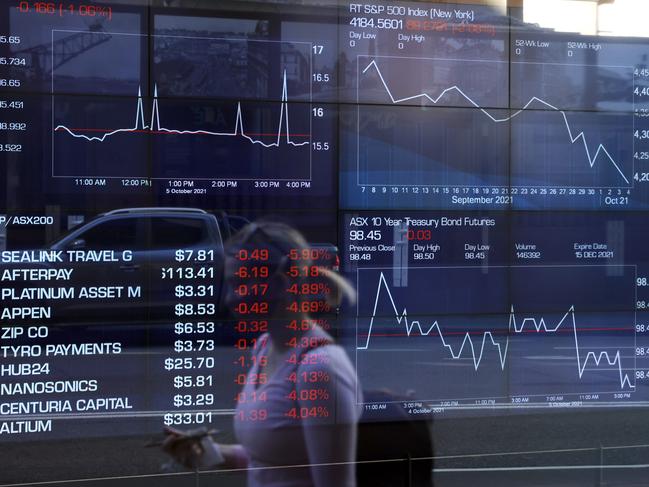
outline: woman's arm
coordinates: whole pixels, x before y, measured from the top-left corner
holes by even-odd
[[[189,438],[187,433],[180,430],[168,428],[164,431],[168,435],[162,445],[162,449],[179,463],[187,468],[211,469],[218,468],[247,468],[249,458],[244,447],[238,444],[221,444],[214,442],[210,436],[205,436],[201,439]]]
[[[249,461],[249,457],[247,452],[243,446],[239,444],[219,444],[225,461],[220,467],[223,468],[247,468]]]
[[[350,487],[355,486],[355,472],[357,425],[359,413],[355,398],[356,390],[356,376],[354,370],[342,349],[337,346],[326,346],[314,350],[308,354],[327,358],[315,364],[301,365],[298,370],[298,376],[304,372],[308,374],[314,372],[324,379],[323,374],[328,375],[328,380],[320,380],[316,382],[298,381],[297,388],[298,397],[308,397],[308,390],[318,389],[315,400],[298,401],[298,408],[308,408],[313,414],[301,419],[304,436],[313,480],[315,487],[329,487],[333,486]]]

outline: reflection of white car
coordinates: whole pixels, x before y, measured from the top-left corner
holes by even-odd
[[[220,220],[215,216],[199,209],[183,208],[133,208],[115,210],[98,216],[74,229],[50,246],[50,250],[112,251],[112,255],[121,257],[125,251],[129,258],[111,262],[73,262],[68,259],[55,265],[73,269],[71,284],[78,288],[85,286],[115,286],[124,288],[120,296],[102,299],[76,299],[58,303],[48,303],[55,311],[56,318],[68,320],[124,319],[164,317],[173,316],[175,303],[210,302],[218,306],[221,296],[224,233],[230,234],[226,216]],[[163,268],[203,265],[212,269],[203,280],[193,280],[192,284],[208,283],[214,287],[209,296],[194,299],[185,297],[181,299],[175,296],[175,286],[181,282],[170,275],[163,276]],[[198,250],[209,250],[206,260],[178,262],[177,253],[185,255]],[[126,296],[128,287],[141,290],[141,297],[135,298]]]
[[[250,222],[245,218],[228,216],[223,213],[216,216],[199,209],[185,208],[131,208],[114,210],[96,217],[72,229],[68,234],[51,244],[46,250],[60,251],[64,262],[31,264],[9,264],[14,268],[31,268],[64,269],[71,272],[69,280],[27,281],[13,283],[16,289],[31,288],[75,288],[74,298],[32,300],[30,306],[51,306],[53,322],[96,322],[139,321],[176,318],[176,305],[201,305],[210,307],[210,315],[214,318],[225,317],[227,312],[221,304],[223,282],[224,240]],[[322,250],[318,265],[337,268],[338,260],[336,247],[329,244],[311,244],[313,248]],[[75,255],[96,255],[113,256],[116,260],[94,262],[70,259],[68,251]],[[82,287],[104,295],[91,298],[78,298]],[[180,272],[203,270],[200,275],[191,279],[179,279]],[[192,285],[193,290],[175,289],[179,286]],[[201,285],[210,289],[194,292]],[[129,289],[140,291],[129,296]],[[4,306],[10,306],[13,301],[5,301]]]
[[[6,228],[4,225],[0,225],[0,251],[5,250],[6,248]],[[4,222],[6,217],[6,215],[0,215],[0,222]]]

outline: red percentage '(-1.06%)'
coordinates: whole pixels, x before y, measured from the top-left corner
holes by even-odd
[[[77,4],[66,2],[40,2],[20,1],[16,8],[18,12],[25,14],[33,14],[54,15],[62,17],[72,15],[84,17],[94,17],[103,18],[108,20],[112,20],[113,11],[111,6],[105,6],[86,4]]]

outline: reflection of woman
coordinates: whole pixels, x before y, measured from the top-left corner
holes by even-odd
[[[295,270],[295,263],[289,256],[304,256],[308,245],[299,233],[286,225],[265,222],[249,224],[231,240],[227,248],[225,268],[227,287],[226,304],[232,310],[241,309],[241,303],[249,310],[262,293],[267,307],[256,319],[268,322],[266,333],[259,337],[253,350],[245,384],[240,394],[235,416],[235,430],[239,445],[216,444],[209,437],[201,441],[184,439],[181,432],[170,430],[163,448],[186,466],[205,468],[248,468],[248,486],[342,487],[355,485],[356,425],[359,413],[356,403],[356,376],[352,365],[342,348],[334,344],[333,338],[306,313],[292,307],[296,299],[293,285],[303,286],[312,283],[313,272],[306,272],[309,277],[288,278],[289,269]],[[254,249],[267,251],[256,264],[267,269],[263,272],[247,272],[245,278],[241,278],[242,255],[251,256]],[[343,279],[319,268],[315,273],[319,277],[326,276],[333,291],[353,298],[353,291]],[[311,261],[299,260],[299,269],[314,269]],[[241,284],[261,292],[240,293]]]

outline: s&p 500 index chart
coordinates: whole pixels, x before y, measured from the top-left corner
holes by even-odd
[[[108,188],[120,186],[132,191],[153,189],[156,193],[175,195],[240,194],[331,195],[332,189],[336,110],[329,105],[327,91],[335,92],[331,58],[335,57],[334,48],[318,30],[304,28],[308,23],[264,16],[247,19],[221,18],[216,11],[208,17],[196,17],[177,10],[171,15],[155,8],[115,6],[89,17],[62,10],[49,14],[27,2],[18,3],[8,10],[19,44],[8,46],[11,52],[24,55],[28,65],[11,69],[23,81],[17,92],[42,92],[46,98],[30,115],[30,129],[42,124],[49,137],[43,140],[42,171],[57,186]]]
[[[565,34],[523,23],[516,11],[470,5],[403,4],[396,6],[351,3],[340,43],[348,59],[345,95],[354,106],[342,115],[341,202],[348,208],[446,208],[469,209],[622,209],[647,207],[649,193],[646,184],[647,122],[648,53],[645,43],[629,38],[616,39]]]
[[[359,298],[356,308],[348,310],[348,321],[356,333],[347,340],[364,390],[389,390],[397,397],[408,397],[412,404],[406,408],[413,414],[454,409],[608,406],[637,404],[647,399],[647,365],[646,306],[647,292],[645,275],[649,268],[641,243],[646,233],[641,215],[562,213],[554,215],[520,212],[511,221],[500,212],[481,213],[368,211],[345,214],[343,230],[345,273],[357,286]],[[357,398],[362,403],[364,395],[359,390]]]

